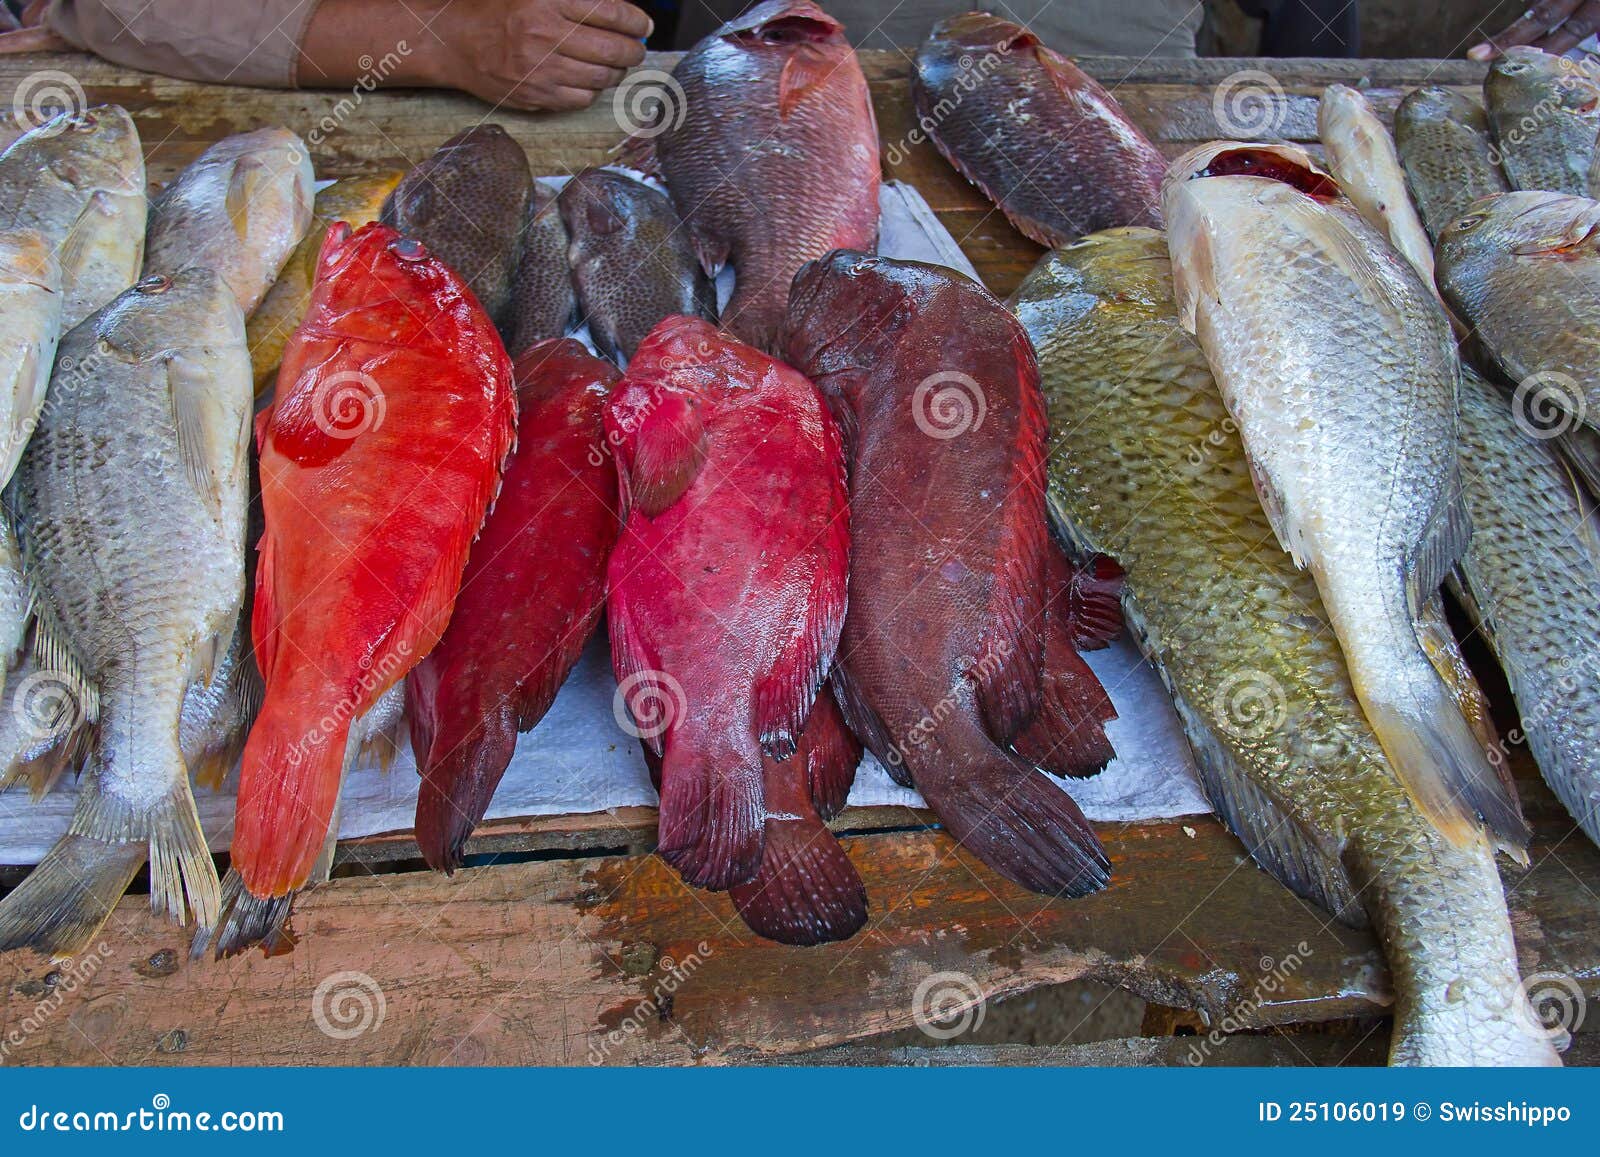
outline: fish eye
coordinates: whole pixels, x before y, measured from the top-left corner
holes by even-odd
[[[396,255],[400,260],[409,261],[423,260],[427,255],[426,249],[421,242],[413,238],[401,237],[390,243],[388,249]]]
[[[153,275],[142,279],[134,285],[135,291],[141,294],[149,295],[163,293],[170,289],[172,282],[171,278],[164,275]]]
[[[84,111],[73,119],[73,127],[76,131],[85,132],[93,130],[98,122],[98,118],[93,111]]]
[[[1470,214],[1457,220],[1452,227],[1452,231],[1459,232],[1469,231],[1475,228],[1485,220],[1484,214]]]

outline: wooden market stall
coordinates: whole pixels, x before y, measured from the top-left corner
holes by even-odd
[[[232,1064],[597,1063],[736,1063],[790,1056],[827,1063],[1371,1063],[1382,1059],[1387,973],[1370,935],[1339,926],[1261,873],[1215,819],[1100,826],[1116,874],[1110,888],[1085,900],[1052,902],[1006,883],[930,826],[930,815],[902,808],[850,809],[835,824],[867,885],[872,912],[868,928],[848,943],[804,950],[774,945],[747,932],[724,896],[690,890],[652,854],[654,811],[638,808],[589,815],[490,821],[468,850],[501,860],[445,879],[425,871],[406,832],[346,843],[337,880],[301,898],[292,923],[301,944],[279,957],[190,962],[184,933],[151,919],[143,895],[123,900],[92,968],[69,970],[24,953],[0,957],[0,1043],[22,1026],[0,1063]],[[560,174],[603,161],[622,135],[608,93],[585,113],[522,115],[452,94],[278,92],[200,85],[127,72],[83,56],[0,56],[0,109],[42,69],[72,76],[90,103],[117,102],[132,112],[146,146],[151,181],[163,182],[219,137],[280,124],[308,138],[319,178],[413,164],[458,130],[492,115],[526,147],[536,174]],[[1408,86],[1442,82],[1476,94],[1483,65],[1437,61],[1089,60],[1082,61],[1169,156],[1218,135],[1214,86],[1245,68],[1268,74],[1281,88],[1276,134],[1314,145],[1317,95],[1326,82],[1371,80],[1370,100],[1386,119]],[[919,985],[933,972],[959,973],[975,1002],[1086,977],[1124,986],[1150,1002],[1149,1039],[1060,1049],[960,1045],[916,1054],[860,1042],[914,1024]],[[1600,856],[1523,761],[1524,800],[1535,829],[1531,869],[1504,877],[1525,974],[1558,973],[1600,998]],[[1009,293],[1041,253],[926,145],[912,143],[906,55],[865,52],[889,176],[915,184],[997,295]],[[1285,1027],[1288,1032],[1237,1036],[1200,1054],[1172,1031]],[[340,984],[365,1012],[354,1033],[325,1019]],[[1355,1019],[1357,1030],[1308,1032],[1299,1027]],[[0,887],[21,879],[22,866],[0,870]],[[1570,1061],[1595,1052],[1582,1035]]]

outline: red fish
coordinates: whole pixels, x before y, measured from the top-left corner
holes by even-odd
[[[846,718],[858,736],[896,776],[913,784],[955,837],[1002,875],[1038,892],[1077,895],[1103,887],[1110,875],[1104,851],[1076,805],[1038,771],[1084,775],[1098,770],[1113,753],[1102,731],[1110,701],[1076,653],[1077,636],[1097,636],[1118,623],[1113,601],[1087,577],[1077,583],[1051,559],[1044,493],[1045,411],[1032,344],[1010,313],[976,283],[943,267],[837,252],[803,270],[794,283],[786,332],[788,358],[823,390],[847,434],[854,548],[849,577],[849,606],[834,677]]]
[[[841,24],[809,0],[766,0],[699,42],[673,70],[682,100],[668,99],[661,123],[642,130],[634,154],[645,154],[653,143],[655,158],[635,155],[634,160],[662,174],[708,273],[731,261],[738,276],[735,290],[722,324],[743,342],[773,350],[791,278],[801,265],[836,248],[872,249],[876,246],[880,171],[877,130],[867,84]]]
[[[260,937],[262,921],[288,911],[283,899],[305,885],[329,831],[350,725],[430,651],[446,626],[473,540],[498,486],[501,464],[512,443],[516,416],[511,365],[488,315],[460,278],[418,243],[376,223],[353,233],[342,223],[330,229],[320,256],[309,309],[286,347],[273,406],[257,424],[265,530],[259,549],[252,633],[267,692],[243,755],[232,850],[232,902],[218,950],[233,951]]]
[[[815,699],[833,658],[843,617],[849,532],[841,437],[815,387],[792,369],[723,335],[705,321],[677,316],[663,321],[642,343],[606,409],[606,429],[615,452],[626,521],[609,566],[608,617],[619,698],[656,771],[661,793],[659,850],[691,884],[718,890],[755,883],[736,897],[751,926],[775,939],[808,942],[847,937],[865,920],[865,895],[842,850],[818,819],[813,797],[835,798],[840,765],[853,760],[837,719]]]
[[[1043,245],[1059,246],[1092,231],[1112,226],[1161,224],[1160,189],[1168,162],[1105,89],[1021,25],[984,12],[968,12],[939,22],[918,51],[910,81],[918,119],[943,157],[996,204],[1020,232]]]
[[[618,375],[609,363],[589,355],[576,340],[554,339],[537,343],[514,362],[518,402],[517,446],[505,469],[500,494],[472,550],[448,628],[439,643],[407,678],[407,709],[413,746],[422,780],[416,812],[416,839],[429,866],[451,872],[461,865],[464,843],[482,818],[513,753],[518,732],[529,730],[544,717],[604,608],[606,564],[618,532],[616,470],[604,448],[602,418],[606,397]]]

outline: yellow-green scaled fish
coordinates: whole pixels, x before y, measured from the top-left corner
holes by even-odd
[[[1048,466],[1052,508],[1077,544],[1115,557],[1127,570],[1124,604],[1129,623],[1174,696],[1213,805],[1263,866],[1295,890],[1356,923],[1368,916],[1388,955],[1396,998],[1393,1064],[1559,1064],[1523,993],[1505,903],[1489,840],[1480,830],[1460,848],[1441,837],[1399,782],[1355,700],[1348,671],[1314,581],[1280,550],[1256,495],[1243,449],[1199,348],[1179,324],[1164,238],[1155,230],[1123,229],[1098,233],[1044,257],[1011,301],[1037,349],[1054,437]]]
[[[1600,702],[1593,693],[1600,667],[1600,540],[1591,503],[1542,430],[1514,408],[1512,397],[1469,370],[1464,370],[1460,401],[1462,486],[1474,529],[1461,569],[1466,604],[1481,626],[1510,682],[1530,750],[1551,788],[1592,839],[1600,844]]]
[[[1395,114],[1394,141],[1410,192],[1430,237],[1437,239],[1444,227],[1464,212],[1473,200],[1509,190],[1509,185],[1498,164],[1498,157],[1483,108],[1470,98],[1448,88],[1429,86],[1414,90],[1403,99]]]
[[[1495,137],[1497,154],[1513,188],[1587,195],[1600,124],[1600,69],[1587,61],[1574,60],[1527,46],[1509,47],[1492,65],[1484,84],[1484,100]]]

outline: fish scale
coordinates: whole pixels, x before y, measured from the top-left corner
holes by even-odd
[[[1130,625],[1171,691],[1212,803],[1260,863],[1286,884],[1354,922],[1368,914],[1389,959],[1397,1001],[1392,1062],[1456,1064],[1557,1063],[1520,990],[1514,945],[1492,850],[1482,837],[1459,849],[1440,836],[1400,784],[1356,701],[1348,669],[1314,581],[1280,550],[1254,490],[1247,458],[1203,354],[1179,324],[1163,236],[1152,229],[1101,232],[1043,258],[1011,301],[1037,348],[1055,436],[1049,466],[1051,500],[1066,532],[1083,546],[1110,554],[1127,570],[1124,603]]]

